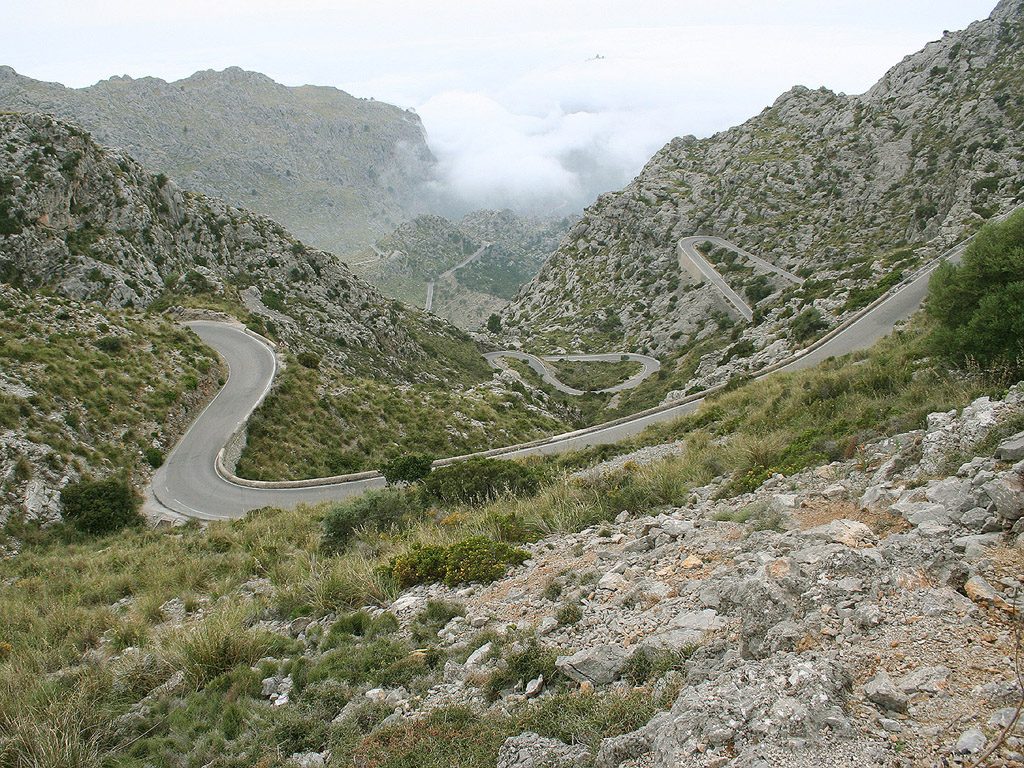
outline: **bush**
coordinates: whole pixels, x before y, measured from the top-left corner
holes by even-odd
[[[931,277],[927,311],[940,323],[930,339],[935,350],[960,365],[972,361],[986,368],[1003,366],[1012,372],[1024,371],[1024,211],[1018,211],[1002,223],[988,225],[981,230],[966,251],[961,267],[943,263]]]
[[[803,342],[813,336],[816,332],[825,328],[826,324],[819,310],[814,307],[808,307],[791,320],[790,326],[793,337],[797,342]]]
[[[380,471],[388,485],[393,485],[404,482],[415,482],[424,478],[431,472],[434,457],[427,454],[408,454],[385,461],[380,467]]]
[[[518,565],[530,557],[525,551],[482,537],[470,537],[448,547],[437,545],[417,545],[404,554],[397,556],[390,561],[387,569],[398,584],[404,588],[418,584],[444,581],[450,585],[472,582],[489,583],[502,576],[509,565]]]
[[[423,486],[426,494],[442,503],[478,503],[496,498],[504,494],[531,495],[539,489],[542,477],[538,470],[517,462],[482,458],[469,460],[437,468],[425,478]]]
[[[440,545],[416,545],[406,553],[398,556],[389,561],[388,569],[392,576],[399,585],[404,588],[418,584],[443,581],[446,575],[447,549]]]
[[[462,583],[475,582],[489,583],[503,576],[509,565],[518,565],[530,557],[525,551],[482,537],[473,537],[454,544],[447,550],[445,582],[451,585]]]
[[[310,351],[300,351],[297,356],[297,361],[304,367],[313,370],[318,370],[322,359],[316,354]]]
[[[149,446],[144,450],[145,457],[148,463],[155,469],[159,467],[163,464],[164,458],[162,451],[155,447]]]
[[[387,488],[378,490],[372,490],[333,505],[326,513],[322,523],[325,544],[329,549],[337,551],[343,548],[357,528],[364,527],[379,531],[390,528],[400,529],[405,527],[424,510],[416,495],[401,489]]]
[[[115,478],[105,480],[93,481],[84,481],[67,485],[61,492],[61,500],[64,510],[64,518],[86,533],[100,535],[119,530],[129,525],[139,525],[143,522],[139,510],[141,500],[126,480]]]

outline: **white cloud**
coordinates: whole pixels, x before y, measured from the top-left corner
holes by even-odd
[[[173,81],[197,70],[235,65],[263,72],[285,84],[337,85],[352,93],[418,109],[449,184],[448,195],[468,205],[583,206],[604,190],[621,187],[663,143],[680,134],[706,135],[748,119],[795,83],[856,93],[865,90],[890,66],[928,41],[988,14],[995,0],[665,0],[432,0],[292,0],[184,0],[180,2],[39,0],[12,6],[5,15],[5,63],[30,76],[81,87],[113,74],[152,75]]]

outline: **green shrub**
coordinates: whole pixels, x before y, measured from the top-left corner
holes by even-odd
[[[417,584],[444,581],[447,571],[447,549],[439,545],[416,545],[406,553],[398,556],[390,561],[387,569],[398,584],[404,588]]]
[[[496,498],[505,494],[522,496],[535,494],[540,486],[542,478],[539,470],[518,462],[481,458],[439,467],[424,478],[424,491],[439,502],[448,504],[463,503],[478,503]]]
[[[297,360],[303,367],[314,370],[319,369],[321,362],[320,356],[310,351],[306,350],[298,353]]]
[[[450,585],[472,582],[489,583],[502,576],[510,565],[518,565],[530,557],[525,551],[482,537],[471,537],[447,547],[436,545],[417,545],[404,554],[397,556],[390,561],[387,570],[399,585],[404,588],[417,584],[443,581]]]
[[[574,624],[582,619],[582,609],[578,603],[565,603],[557,611],[555,615],[556,620],[560,626],[566,626]]]
[[[417,495],[402,489],[386,488],[369,491],[336,504],[327,511],[322,523],[324,544],[329,550],[338,551],[345,546],[357,528],[364,527],[377,531],[404,528],[423,512]]]
[[[819,310],[814,307],[808,307],[794,317],[790,324],[790,328],[794,339],[798,342],[803,342],[809,339],[816,333],[826,327],[826,323]]]
[[[1018,211],[1001,223],[988,225],[980,231],[965,253],[962,266],[958,267],[945,263],[939,266],[931,278],[927,311],[940,323],[930,339],[936,352],[961,365],[971,361],[985,368],[1005,367],[1011,372],[1024,371],[1024,211]]]
[[[431,472],[434,457],[428,454],[408,454],[385,461],[380,467],[380,471],[388,485],[394,485],[400,483],[411,483],[421,480]]]
[[[119,354],[123,352],[127,346],[125,340],[118,336],[105,336],[97,339],[95,345],[98,349],[108,354],[113,355]]]
[[[472,582],[489,583],[503,576],[509,565],[518,565],[530,557],[525,551],[482,537],[472,537],[452,545],[447,549],[445,582],[451,585]]]
[[[360,610],[355,612],[341,615],[331,627],[324,641],[323,648],[332,648],[342,643],[349,642],[356,638],[371,640],[391,634],[398,629],[398,624],[393,614],[389,613],[383,613],[375,617],[365,610]]]
[[[147,462],[155,469],[161,466],[164,460],[164,455],[158,448],[151,446],[147,446],[144,452]]]
[[[130,525],[139,525],[143,522],[139,510],[141,500],[127,481],[119,478],[110,478],[105,480],[91,481],[84,481],[67,485],[61,492],[61,500],[64,510],[64,518],[86,533],[100,535],[115,531]]]

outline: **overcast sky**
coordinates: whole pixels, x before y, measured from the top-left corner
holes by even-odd
[[[202,69],[221,69],[234,65],[261,72],[286,85],[334,85],[351,93],[417,109],[451,189],[472,207],[512,205],[521,209],[573,209],[591,202],[598,192],[623,187],[663,143],[680,134],[704,136],[747,120],[795,84],[862,93],[891,66],[949,30],[960,29],[990,13],[996,0],[457,0],[369,0],[330,2],[262,0],[141,0],[38,0],[8,5],[4,12],[4,48],[0,61],[31,77],[81,87],[113,75],[155,76],[174,81]]]

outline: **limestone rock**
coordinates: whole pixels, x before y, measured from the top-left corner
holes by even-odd
[[[606,644],[597,647],[585,649],[569,656],[557,656],[556,667],[569,677],[578,682],[589,682],[597,685],[609,683],[617,679],[630,654],[619,646]]]
[[[896,712],[906,712],[908,705],[908,699],[906,694],[896,688],[885,669],[880,671],[864,684],[864,696],[873,703],[886,710]]]
[[[526,732],[517,736],[510,737],[503,742],[498,752],[497,768],[572,768],[579,762],[590,757],[589,751],[582,745],[568,745],[556,739],[543,737],[533,732]]]
[[[810,537],[818,538],[855,549],[873,545],[876,536],[867,525],[858,521],[846,519],[840,519],[804,531],[803,535]]]
[[[1014,436],[1005,440],[998,446],[996,454],[1002,461],[1011,461],[1015,462],[1024,459],[1024,431]]]

